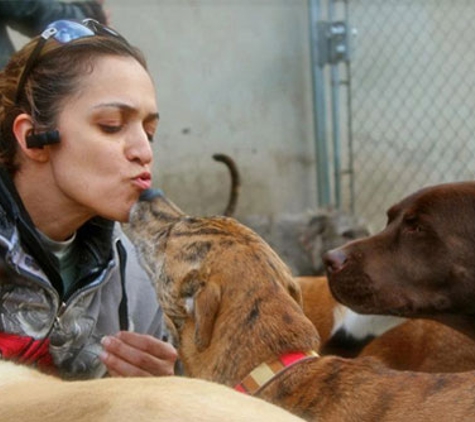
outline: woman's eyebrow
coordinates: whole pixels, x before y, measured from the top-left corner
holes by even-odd
[[[134,107],[124,103],[118,102],[111,102],[109,103],[102,103],[98,104],[93,107],[94,109],[103,108],[114,108],[118,109],[126,114],[132,114],[137,113],[137,109]],[[155,113],[151,113],[147,116],[145,120],[148,121],[159,120],[159,114],[160,113],[156,112]]]

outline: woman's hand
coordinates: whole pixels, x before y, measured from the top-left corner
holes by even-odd
[[[175,362],[177,358],[177,351],[173,346],[152,336],[133,332],[122,331],[114,336],[106,336],[102,340],[103,351],[100,356],[101,360],[107,368],[110,376],[134,377],[173,375]]]

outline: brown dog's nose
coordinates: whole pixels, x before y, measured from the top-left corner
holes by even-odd
[[[343,251],[339,249],[335,249],[325,253],[322,258],[323,260],[326,271],[329,274],[338,271],[342,269],[347,259],[347,255]]]

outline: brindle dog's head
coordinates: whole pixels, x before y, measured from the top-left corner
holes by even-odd
[[[142,260],[144,267],[155,282],[159,300],[178,338],[179,352],[187,374],[224,382],[235,381],[264,359],[291,350],[306,350],[318,347],[318,335],[309,321],[295,328],[295,319],[304,318],[301,306],[301,293],[288,268],[259,236],[232,218],[224,217],[194,218],[186,215],[160,193],[144,197],[132,208],[128,230]],[[239,361],[243,355],[247,356],[247,366]],[[301,339],[299,344],[290,344],[296,337]]]
[[[436,315],[475,314],[475,182],[460,182],[429,187],[410,195],[389,209],[387,227],[378,234],[361,240],[357,240],[326,254],[324,258],[332,292],[338,300],[361,313],[395,314],[412,317],[432,317]]]

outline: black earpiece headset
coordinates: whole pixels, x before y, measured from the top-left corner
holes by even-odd
[[[51,131],[47,131],[42,133],[34,134],[27,135],[26,140],[26,144],[27,148],[38,148],[42,149],[46,145],[56,144],[60,142],[60,136],[58,130],[53,130]]]

